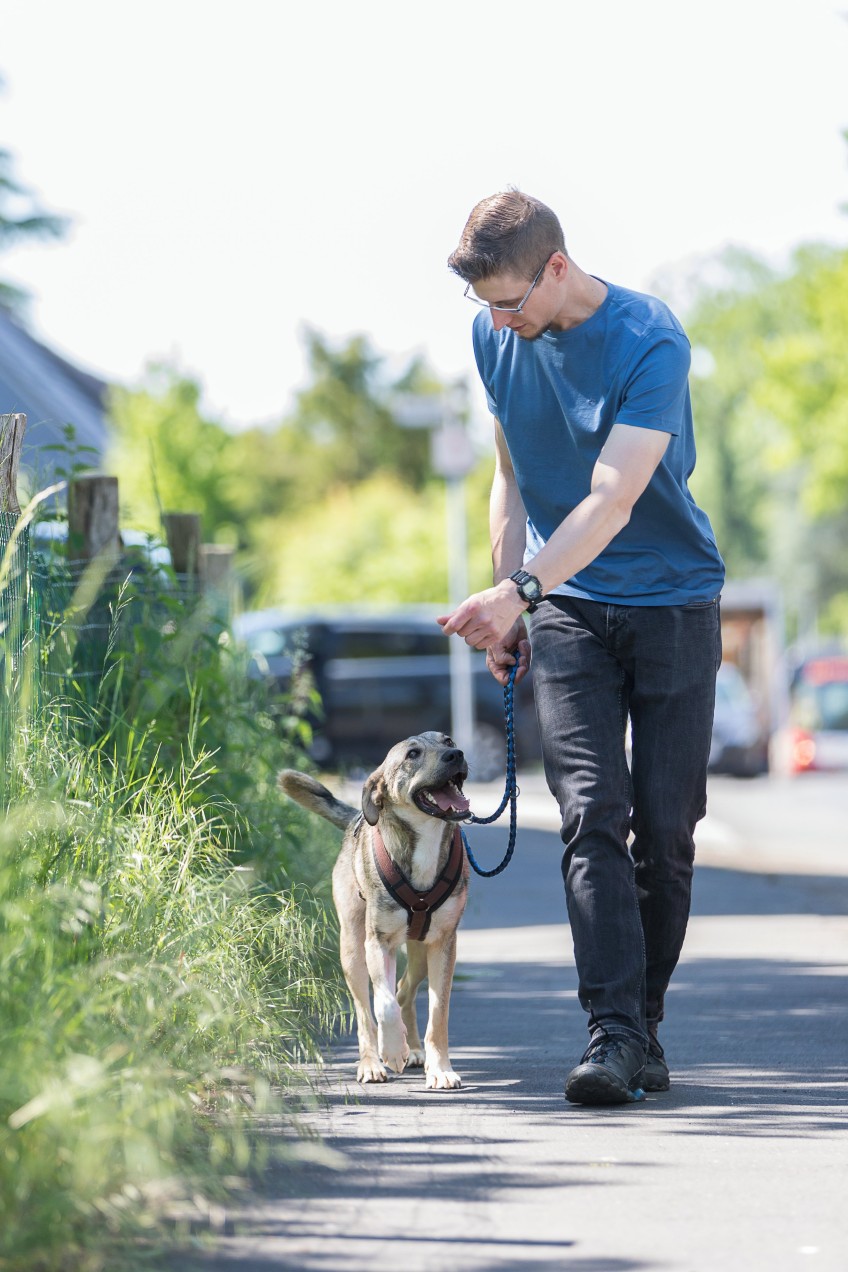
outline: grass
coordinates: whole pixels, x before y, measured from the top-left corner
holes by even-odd
[[[320,1062],[319,1043],[342,1011],[332,918],[324,900],[335,841],[283,807],[272,784],[278,766],[298,761],[297,743],[269,722],[234,653],[203,623],[202,636],[186,641],[186,625],[199,623],[196,610],[152,624],[125,598],[113,612],[102,678],[88,695],[72,672],[56,673],[56,652],[72,648],[57,619],[41,643],[4,660],[7,730],[0,840],[0,1268],[44,1272],[142,1266],[144,1251],[166,1239],[163,1217],[205,1210],[261,1164],[269,1143],[254,1131],[261,1114],[279,1113],[288,1132],[273,1142],[297,1159],[297,1111],[309,1097],[299,1066],[305,1060]],[[54,660],[51,694],[39,696],[33,655]]]

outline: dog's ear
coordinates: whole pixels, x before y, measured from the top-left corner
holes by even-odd
[[[367,822],[372,826],[376,826],[385,796],[385,781],[382,768],[378,768],[370,776],[363,787],[362,798],[362,811]]]

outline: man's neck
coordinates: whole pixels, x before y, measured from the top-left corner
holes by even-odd
[[[550,326],[551,331],[565,331],[580,325],[593,315],[600,307],[607,295],[607,286],[583,271],[569,258],[567,295],[563,306]]]

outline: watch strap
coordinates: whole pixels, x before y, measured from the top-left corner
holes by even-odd
[[[542,597],[542,589],[541,584],[537,577],[524,570],[517,570],[508,577],[516,583],[518,593],[527,606],[527,612],[532,613],[537,608]],[[532,584],[532,595],[525,590],[527,584]]]

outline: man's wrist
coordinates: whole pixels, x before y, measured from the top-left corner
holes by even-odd
[[[495,589],[500,592],[504,599],[510,603],[515,605],[518,618],[527,612],[527,602],[519,595],[517,587],[514,581],[508,577],[504,577],[499,583],[495,585]]]
[[[532,614],[543,598],[543,591],[541,582],[536,576],[523,569],[515,570],[509,577],[511,581],[515,586],[518,597],[523,602],[527,612]]]

